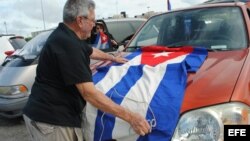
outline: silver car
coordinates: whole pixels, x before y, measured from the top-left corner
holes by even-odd
[[[8,57],[2,65],[0,69],[0,115],[8,118],[12,118],[17,117],[22,115],[22,109],[26,103],[32,87],[36,73],[36,69],[39,56],[41,50],[45,42],[52,31],[48,31],[40,34],[26,44],[23,48],[13,55]]]

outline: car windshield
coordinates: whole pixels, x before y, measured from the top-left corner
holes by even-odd
[[[117,42],[121,42],[126,38],[131,35],[135,33],[136,31],[140,26],[140,25],[144,23],[144,21],[142,20],[140,21],[133,20],[129,21],[122,21],[106,22],[106,26],[107,25],[109,31],[113,36],[116,40]]]
[[[32,59],[37,57],[40,53],[47,39],[51,33],[53,31],[49,31],[41,33],[27,43],[21,50],[18,54],[18,55],[23,56],[26,58],[30,58]]]
[[[247,47],[247,37],[246,32],[245,25],[241,11],[238,7],[218,7],[214,8],[207,8],[174,12],[164,14],[157,16],[151,18],[140,31],[133,40],[128,47],[132,47],[134,48],[153,45],[165,46],[172,47],[185,46],[187,45],[203,47],[213,50],[229,50],[245,48]]]

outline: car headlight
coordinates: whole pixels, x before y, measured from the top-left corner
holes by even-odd
[[[250,107],[244,104],[235,102],[236,103],[220,104],[222,105],[213,106],[196,110],[188,112],[181,117],[175,130],[175,132],[172,138],[172,141],[204,141],[202,140],[211,141],[223,141],[224,135],[224,125],[250,124]]]
[[[9,98],[16,98],[23,97],[28,95],[28,89],[23,85],[17,85],[15,86],[0,86],[0,97]]]

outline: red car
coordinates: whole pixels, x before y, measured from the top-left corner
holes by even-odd
[[[162,46],[170,48],[181,48],[185,46],[191,46],[195,48],[202,48],[208,51],[207,57],[196,73],[188,73],[185,88],[185,93],[180,107],[180,114],[173,131],[167,133],[173,141],[188,141],[193,140],[202,141],[206,140],[211,141],[220,141],[224,140],[224,125],[250,125],[250,52],[249,45],[250,37],[249,35],[250,31],[249,12],[247,4],[240,2],[224,2],[214,3],[212,1],[192,7],[170,11],[162,14],[151,17],[133,37],[127,45],[123,53],[126,56],[139,49],[149,46]],[[110,124],[106,126],[103,121],[108,122],[103,113],[99,112],[100,120],[100,129],[93,130],[95,134],[95,139],[107,139],[109,135],[114,136],[118,132],[115,126],[113,133],[106,133],[106,129]],[[167,127],[171,121],[164,125],[159,123],[155,126]],[[112,84],[107,82],[112,82],[112,78],[107,80],[105,87]],[[118,90],[114,89],[112,93],[109,97],[112,97]],[[98,79],[96,86],[102,88]],[[104,133],[96,137],[97,132]],[[127,131],[124,126],[122,133]],[[173,113],[165,113],[170,116]],[[159,109],[167,108],[163,106]],[[119,70],[118,74],[123,72]],[[153,74],[148,77],[154,77]],[[97,124],[98,118],[95,119]],[[134,77],[138,77],[136,74]]]

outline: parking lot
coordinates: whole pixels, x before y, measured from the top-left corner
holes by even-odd
[[[30,141],[25,125],[25,124],[22,118],[11,119],[7,119],[2,117],[0,117],[0,135],[1,139],[0,140],[9,141]]]

